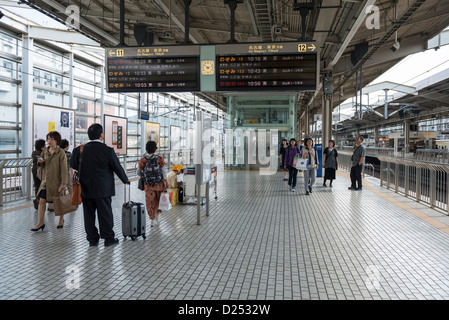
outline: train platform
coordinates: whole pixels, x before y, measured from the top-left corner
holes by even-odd
[[[349,191],[349,173],[340,170],[332,187],[322,187],[322,178],[317,178],[312,194],[307,196],[303,190],[303,176],[299,173],[297,191],[290,193],[281,173],[269,176],[260,175],[256,172],[219,171],[218,176],[217,200],[211,197],[209,216],[205,216],[205,207],[201,208],[201,225],[197,224],[196,205],[176,205],[170,211],[162,213],[157,227],[151,227],[147,219],[147,239],[124,239],[121,233],[121,207],[124,197],[123,185],[117,185],[113,205],[115,217],[115,232],[121,243],[111,247],[104,247],[102,240],[98,247],[90,247],[85,238],[82,208],[65,216],[65,223],[62,229],[56,229],[57,220],[52,213],[46,215],[46,226],[43,232],[30,232],[37,220],[37,212],[29,205],[3,210],[0,216],[0,300],[371,300],[449,300],[449,216],[381,187],[375,178],[365,178],[363,191]],[[137,189],[137,181],[131,183],[133,201],[144,202],[144,193]]]

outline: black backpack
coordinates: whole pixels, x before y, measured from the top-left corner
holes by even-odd
[[[151,157],[145,156],[147,160],[143,172],[143,179],[146,185],[153,186],[160,184],[163,180],[163,176],[162,169],[157,161],[159,157],[159,156],[155,155],[149,156]]]

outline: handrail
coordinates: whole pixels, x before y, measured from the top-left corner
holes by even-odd
[[[397,193],[401,193],[408,197],[413,198],[418,202],[426,203],[432,208],[440,209],[444,211],[449,215],[449,164],[405,158],[397,158],[391,157],[380,156],[376,157],[380,160],[379,175],[380,185]],[[352,165],[350,159],[351,153],[343,149],[339,154],[339,166],[349,171]],[[365,167],[373,170],[373,177],[377,176],[376,166],[366,162]]]
[[[34,193],[33,186],[33,181],[31,169],[32,161],[31,157],[17,158],[0,159],[0,207],[5,203],[23,200],[30,200]],[[162,155],[168,168],[171,168],[171,164],[181,164],[185,166],[194,164],[194,149],[187,149],[185,150],[168,150],[158,151],[157,154]],[[136,176],[136,169],[138,161],[141,159],[141,155],[132,156],[124,155],[119,155],[118,157],[128,176],[132,177]]]

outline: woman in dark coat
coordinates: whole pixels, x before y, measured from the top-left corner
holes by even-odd
[[[41,171],[40,169],[38,173],[38,159],[41,158],[41,155],[45,147],[45,143],[46,143],[44,139],[39,139],[35,141],[35,149],[32,153],[32,173],[34,185],[35,193],[36,196],[41,183],[42,176],[41,175]],[[39,200],[35,199],[33,201],[35,209],[37,210],[38,208],[38,201]]]
[[[336,177],[336,171],[338,167],[338,153],[336,149],[335,148],[335,141],[330,139],[329,143],[329,147],[326,147],[323,153],[323,159],[325,171],[323,186],[326,187],[326,181],[330,179],[330,186],[332,186],[332,182]]]

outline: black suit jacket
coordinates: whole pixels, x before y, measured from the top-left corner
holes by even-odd
[[[128,178],[117,157],[113,149],[105,144],[100,142],[93,141],[85,144],[83,149],[80,176],[80,180],[82,192],[82,197],[87,199],[104,198],[111,197],[115,195],[114,171],[123,183],[127,183]],[[78,147],[73,150],[70,165],[75,170],[79,171],[80,157],[80,147]]]

